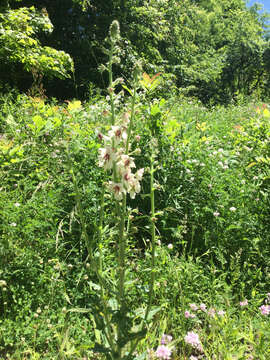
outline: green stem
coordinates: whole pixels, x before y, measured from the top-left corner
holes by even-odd
[[[119,288],[120,302],[120,306],[123,307],[124,305],[124,299],[125,293],[124,289],[125,273],[125,265],[126,241],[126,237],[124,233],[125,229],[126,206],[126,196],[125,194],[122,202],[121,217],[119,225],[119,265],[120,269],[119,278]]]
[[[150,221],[151,227],[151,243],[152,247],[151,260],[151,275],[150,284],[149,297],[148,304],[145,316],[145,320],[147,320],[148,315],[152,305],[154,289],[155,275],[155,250],[156,246],[155,229],[155,201],[154,190],[155,192],[154,185],[154,154],[152,153],[150,160],[150,188],[151,210],[151,217]]]
[[[114,125],[115,125],[115,110],[113,94],[113,74],[112,70],[113,58],[114,44],[115,43],[111,42],[111,47],[109,57],[109,70],[108,68],[109,74],[109,92],[111,108],[111,124]]]
[[[129,144],[132,130],[134,118],[135,116],[135,104],[136,100],[137,88],[138,87],[134,86],[133,96],[132,99],[132,103],[131,114],[130,121],[128,129],[128,133],[126,145],[126,153],[128,153]],[[134,80],[137,82],[137,79]]]

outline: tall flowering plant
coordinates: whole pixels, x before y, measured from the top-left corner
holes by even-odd
[[[118,42],[120,38],[119,25],[115,20],[111,25],[108,40],[110,48],[104,50],[109,58],[108,63],[101,66],[101,70],[109,73],[108,97],[110,102],[110,124],[106,131],[97,131],[97,136],[101,145],[98,151],[98,166],[104,169],[105,180],[101,193],[99,222],[97,228],[95,241],[91,241],[88,235],[81,204],[79,190],[73,173],[73,179],[77,196],[77,206],[90,262],[90,267],[94,272],[98,283],[95,287],[99,301],[95,312],[93,311],[94,320],[97,325],[95,333],[98,333],[95,350],[104,353],[107,359],[114,360],[126,360],[134,358],[134,353],[140,340],[145,337],[147,321],[150,319],[154,286],[155,228],[154,187],[154,156],[150,156],[150,187],[151,209],[149,220],[152,225],[152,267],[148,302],[143,309],[143,314],[138,322],[138,317],[129,306],[129,296],[127,288],[129,268],[126,260],[129,247],[131,210],[127,206],[128,197],[134,199],[141,190],[141,183],[144,173],[144,168],[137,169],[135,156],[141,152],[137,145],[141,137],[134,132],[135,109],[137,90],[140,85],[141,74],[140,63],[135,64],[132,89],[127,89],[120,78],[113,80],[113,65],[119,62],[119,51]],[[114,209],[112,214],[113,222],[110,238],[112,238],[114,243],[116,266],[113,270],[106,268],[103,250],[106,240],[108,225],[105,220],[105,201],[108,197]],[[131,103],[130,108],[123,111],[118,106],[119,100],[114,88],[120,84],[131,94]]]

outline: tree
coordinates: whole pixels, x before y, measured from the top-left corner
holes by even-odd
[[[73,62],[70,56],[66,53],[47,46],[42,46],[38,38],[38,34],[42,32],[49,34],[53,31],[53,26],[49,19],[45,9],[38,11],[33,6],[29,8],[21,7],[17,9],[10,9],[6,8],[4,12],[0,13],[0,57],[2,70],[8,67],[12,70],[7,73],[14,81],[18,80],[18,74],[14,70],[18,69],[16,65],[20,64],[26,72],[31,73],[36,81],[42,76],[46,76],[50,78],[57,77],[63,79],[68,78],[73,70]]]

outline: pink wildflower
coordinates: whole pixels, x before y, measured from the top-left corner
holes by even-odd
[[[202,351],[202,347],[200,342],[199,335],[197,333],[193,332],[188,332],[184,339],[186,343],[190,345],[194,348],[199,349],[197,350]]]
[[[240,301],[239,305],[242,307],[247,306],[248,305],[248,301],[246,298],[244,301]]]
[[[261,314],[266,316],[270,314],[270,305],[263,305],[259,308],[261,312]]]
[[[160,359],[169,360],[171,356],[171,351],[168,347],[164,345],[160,345],[160,347],[159,345],[156,351],[156,356]]]
[[[185,318],[195,318],[195,314],[190,313],[187,309],[184,314],[185,316]]]
[[[189,304],[189,305],[191,309],[191,310],[195,311],[199,309],[198,308],[196,304],[193,303]]]
[[[216,310],[214,308],[210,308],[208,312],[208,315],[212,317],[214,317],[216,313]]]
[[[206,309],[206,305],[203,303],[201,303],[199,307],[200,307],[201,311],[204,311],[205,313]]]
[[[224,316],[225,315],[225,311],[224,310],[220,310],[216,313],[220,316]]]
[[[165,345],[171,342],[172,341],[172,337],[171,335],[163,334],[161,340],[161,344],[164,345]]]

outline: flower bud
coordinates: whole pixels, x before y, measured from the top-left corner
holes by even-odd
[[[119,22],[116,20],[114,20],[110,26],[109,32],[111,40],[114,41],[118,40],[120,37],[120,29]]]

